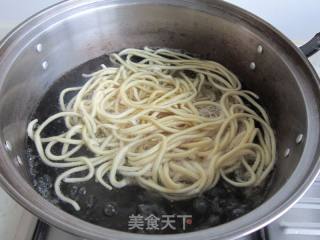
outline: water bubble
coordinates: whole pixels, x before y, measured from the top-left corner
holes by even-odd
[[[205,214],[207,212],[208,208],[208,204],[205,198],[201,197],[198,198],[193,201],[193,207],[196,212],[200,214]]]
[[[48,199],[50,195],[50,191],[47,189],[42,189],[41,192],[42,197],[43,197],[47,199]]]
[[[94,206],[95,202],[95,197],[92,195],[91,195],[86,199],[86,203],[85,201],[87,207],[90,208],[92,208]]]
[[[26,150],[27,153],[30,154],[33,152],[31,148],[29,146]]]
[[[213,197],[222,197],[227,193],[220,187],[216,186],[214,187],[207,192],[207,194],[210,198]]]
[[[109,217],[116,215],[118,212],[116,208],[116,205],[112,203],[109,203],[105,205],[104,210],[104,214]]]
[[[30,169],[30,174],[31,176],[35,176],[39,173],[37,169],[33,168]]]
[[[55,120],[57,124],[61,124],[64,123],[64,119],[62,118],[58,118],[60,119]]]
[[[78,193],[78,186],[74,185],[75,186],[72,186],[70,191],[70,195],[73,199]]]
[[[143,195],[145,194],[139,194],[138,193],[137,198],[139,201],[143,201],[147,198]]]
[[[52,181],[50,176],[46,174],[38,178],[38,185],[45,189],[51,188],[52,186]]]
[[[34,178],[32,182],[34,187],[36,187],[38,183],[36,179],[35,180]]]
[[[38,184],[42,186],[44,185],[43,182],[44,184],[43,179],[43,177],[41,176],[42,177],[38,177]]]
[[[34,157],[32,156],[28,156],[28,161],[30,166],[32,166],[34,163]]]
[[[33,165],[33,167],[38,167],[40,164],[38,161],[34,160]]]
[[[79,190],[79,194],[84,195],[86,195],[87,191],[85,187],[81,187]]]
[[[154,214],[154,207],[152,205],[146,204],[139,204],[138,206],[138,210],[139,214],[143,215],[144,216],[148,216],[152,214]]]
[[[247,212],[247,208],[246,205],[242,205],[244,204],[240,205],[232,210],[231,212],[231,216],[234,218],[238,218],[245,214]]]
[[[49,175],[45,174],[44,176],[43,174],[43,181],[47,188],[51,188],[53,186],[51,177]]]
[[[153,203],[150,203],[146,204],[140,204],[137,206],[137,210],[138,214],[142,215],[146,217],[153,214],[153,215],[160,216],[164,214],[166,214],[165,210],[160,206],[157,204]]]
[[[28,157],[29,172],[31,176],[35,176],[39,173],[37,167],[38,169],[39,164],[40,164],[38,160],[37,162],[37,159],[32,155]]]
[[[43,197],[45,198],[49,198],[50,196],[50,186],[52,186],[52,184],[47,182],[46,178],[45,178],[42,176],[40,177],[35,181],[33,183],[37,192]]]
[[[55,205],[58,205],[59,203],[59,199],[55,198],[54,199],[50,199],[50,202]]]
[[[217,215],[212,215],[207,219],[206,223],[210,226],[215,226],[221,223],[219,222],[221,221],[219,216]]]
[[[211,201],[210,199],[210,203],[211,211],[215,213],[221,214],[223,211],[223,210],[220,206],[219,202],[219,198],[217,197],[213,198]]]
[[[227,210],[231,210],[239,207],[240,203],[236,198],[231,197],[228,199],[221,199],[219,203],[220,203],[220,205],[224,207],[226,211]]]

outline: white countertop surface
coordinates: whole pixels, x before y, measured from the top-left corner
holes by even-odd
[[[226,0],[254,13],[267,21],[273,25],[286,35],[297,44],[301,44],[311,38],[316,33],[320,31],[319,16],[320,0],[306,0],[302,1],[296,0],[273,0],[265,1],[243,0]],[[27,222],[35,222],[35,218],[16,203],[0,188],[0,240],[24,240],[28,231],[29,225],[25,224]],[[59,0],[29,0],[25,1],[17,0],[0,0],[0,39],[6,35],[12,28],[28,17],[46,7],[59,2]],[[312,57],[310,60],[314,65],[320,75],[320,53]]]

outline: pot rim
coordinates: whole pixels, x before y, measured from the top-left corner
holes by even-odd
[[[82,237],[98,239],[129,239],[136,240],[152,238],[156,240],[161,240],[165,237],[172,239],[232,239],[240,237],[253,232],[265,226],[286,212],[292,205],[298,201],[311,185],[316,178],[320,170],[320,162],[315,153],[313,156],[313,170],[302,178],[297,171],[302,163],[304,159],[308,158],[306,151],[308,142],[310,143],[310,135],[319,140],[319,136],[314,136],[312,132],[310,134],[310,122],[308,122],[308,129],[306,143],[301,160],[292,175],[283,187],[269,199],[257,208],[249,213],[239,218],[227,223],[214,227],[189,233],[173,234],[164,234],[158,235],[129,233],[101,227],[90,223],[75,217],[48,203],[48,201],[36,193],[30,185],[28,185],[13,166],[5,163],[11,161],[2,143],[0,147],[0,182],[5,190],[20,204],[49,224]],[[319,81],[318,76],[308,60],[296,46],[282,34],[272,26],[258,17],[244,10],[229,3],[220,1],[166,0],[157,0],[153,1],[147,0],[122,0],[118,1],[112,0],[86,0],[82,1],[72,0],[68,0],[56,4],[43,10],[27,19],[7,35],[0,43],[0,70],[4,69],[8,70],[11,63],[5,62],[8,50],[11,50],[12,46],[26,35],[35,24],[40,24],[55,16],[74,9],[99,2],[104,2],[110,6],[126,4],[126,5],[143,4],[167,4],[180,7],[190,8],[196,11],[206,11],[204,7],[224,8],[249,19],[251,23],[261,25],[276,36],[279,40],[283,42],[305,67],[317,85],[317,90],[320,94]],[[287,184],[293,184],[294,181],[298,183],[291,195],[285,191]],[[4,175],[9,172],[14,172],[17,177],[16,182],[8,181],[9,177]],[[4,71],[2,76],[0,76],[0,88],[2,84],[7,71]],[[315,148],[319,149],[319,141],[317,141]],[[258,209],[260,212],[260,217],[256,215]],[[316,122],[316,128],[319,129],[319,124]],[[318,132],[314,130],[314,135]]]

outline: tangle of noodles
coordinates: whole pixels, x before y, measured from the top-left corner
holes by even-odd
[[[151,49],[147,47],[143,50],[135,49],[126,49],[117,54],[111,54],[110,59],[115,66],[109,67],[102,65],[102,69],[90,74],[84,74],[88,79],[84,86],[64,89],[60,94],[59,102],[62,110],[39,125],[37,119],[30,122],[27,129],[29,137],[33,140],[43,162],[51,167],[68,169],[57,177],[54,186],[56,194],[60,199],[73,205],[76,210],[80,209],[78,203],[63,194],[60,189],[61,182],[71,183],[87,181],[93,177],[107,189],[121,188],[129,184],[138,184],[144,188],[158,192],[166,198],[173,200],[181,200],[194,197],[215,186],[220,178],[237,187],[257,186],[265,179],[274,166],[276,149],[275,139],[266,111],[255,101],[259,97],[252,92],[243,90],[237,77],[223,66],[213,61],[199,59],[167,49]],[[58,118],[63,118],[67,129],[64,133],[55,136],[43,137],[42,131]],[[69,101],[65,103],[65,96],[73,92],[77,94]],[[92,154],[83,156],[77,152],[84,148]],[[53,148],[57,149],[60,145],[59,155],[54,153]],[[85,176],[77,177],[79,172],[86,172]]]

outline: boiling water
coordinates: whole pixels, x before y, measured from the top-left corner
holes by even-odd
[[[266,197],[270,184],[259,188],[236,188],[222,181],[215,187],[202,195],[194,199],[176,202],[172,202],[137,186],[130,186],[119,189],[108,190],[93,180],[83,183],[69,184],[63,183],[61,188],[63,193],[79,203],[81,210],[76,212],[72,206],[59,200],[54,192],[53,184],[58,174],[65,170],[48,167],[41,162],[32,140],[26,138],[27,146],[26,152],[30,174],[35,190],[49,201],[65,211],[86,221],[105,227],[124,231],[144,233],[174,233],[194,231],[207,228],[228,222],[245,214],[260,205]],[[109,65],[108,59],[105,55],[85,63],[67,73],[54,83],[37,106],[31,119],[38,118],[40,123],[55,113],[59,111],[58,98],[61,91],[66,88],[82,85],[89,79],[82,77],[82,73],[90,73],[99,69],[101,64]],[[43,135],[56,135],[65,130],[63,119],[51,123],[51,127],[46,129]],[[148,226],[151,215],[156,217],[156,225]],[[140,224],[139,227],[134,227],[133,224]],[[166,226],[167,222],[171,221],[170,225]],[[184,227],[183,220],[186,216]]]

